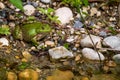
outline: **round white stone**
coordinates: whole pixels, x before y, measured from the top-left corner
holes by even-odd
[[[2,43],[2,46],[8,46],[9,45],[9,41],[5,38],[0,38],[0,43]]]
[[[31,5],[26,5],[23,7],[25,11],[24,12],[25,14],[29,16],[33,14],[35,12],[35,8]]]
[[[52,1],[50,0],[41,0],[41,2],[46,3],[50,3]]]
[[[55,16],[58,16],[58,21],[59,19],[62,25],[70,22],[71,19],[72,21],[73,15],[72,10],[69,8],[67,7],[63,7],[58,9],[55,11]]]
[[[84,48],[82,51],[82,53],[84,57],[89,59],[92,60],[101,60],[99,59],[104,60],[105,58],[103,54],[99,52],[98,53],[92,49],[90,48]],[[100,59],[99,57],[100,54]],[[97,54],[99,53],[99,55]]]

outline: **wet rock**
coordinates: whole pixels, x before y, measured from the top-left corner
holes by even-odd
[[[56,47],[56,48],[49,49],[49,55],[54,59],[56,59],[68,57],[73,57],[73,56],[72,52],[68,51],[65,47],[61,46],[60,47]]]
[[[115,64],[120,64],[120,54],[117,54],[113,56],[113,60],[117,63]]]
[[[13,72],[8,72],[7,75],[7,80],[17,80],[17,75]]]
[[[53,76],[48,76],[46,80],[72,80],[74,76],[74,74],[70,71],[65,71],[55,70],[52,75]]]
[[[100,60],[101,57],[101,60],[104,60],[105,58],[103,54],[99,52],[99,56],[97,52],[90,48],[84,48],[82,51],[82,53],[84,57],[89,59],[92,60]],[[100,59],[99,57],[100,54]]]
[[[82,38],[80,43],[82,47],[93,47],[93,44],[88,34],[83,40]],[[97,48],[101,48],[101,38],[98,36],[90,35],[93,41]]]
[[[108,46],[114,49],[119,49],[120,47],[120,38],[116,36],[108,36],[110,37],[106,37],[103,41],[103,44],[104,46]]]
[[[41,0],[41,2],[46,3],[50,3],[52,1],[50,0]]]
[[[25,11],[24,12],[25,14],[29,16],[33,14],[35,12],[35,8],[31,5],[26,5],[23,7]]]
[[[38,73],[32,69],[27,69],[23,70],[22,72],[20,72],[18,76],[19,76],[19,80],[38,80]]]
[[[23,57],[27,60],[30,60],[32,56],[28,51],[23,51],[22,53]]]
[[[5,38],[0,38],[0,42],[1,44],[0,45],[5,46],[9,46],[9,41]]]
[[[62,8],[58,8],[55,12],[55,16],[58,16],[58,20],[60,20],[62,25],[70,22],[70,21],[73,17],[73,14],[71,9],[67,7],[60,7]]]

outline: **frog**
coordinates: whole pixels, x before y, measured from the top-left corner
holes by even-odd
[[[41,39],[51,32],[51,29],[50,25],[49,25],[45,23],[37,22],[33,22],[35,23],[27,23],[21,26],[17,25],[14,30],[13,33],[13,37],[16,39],[23,40],[27,42],[32,42],[33,45],[38,45],[37,39],[38,40],[40,40]]]

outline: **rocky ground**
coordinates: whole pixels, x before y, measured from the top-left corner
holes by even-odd
[[[7,1],[0,1],[0,23],[1,27],[8,26],[11,33],[8,35],[0,35],[0,80],[57,80],[120,80],[118,75],[120,74],[120,6],[118,2],[110,3],[107,4],[101,0],[89,0],[89,4],[87,7],[83,6],[80,10],[81,11],[81,15],[69,5],[65,4],[61,4],[61,0],[58,0],[51,2],[51,0],[22,0],[23,4],[24,12],[14,6]],[[14,34],[14,30],[17,25],[24,27],[23,24],[29,23],[28,26],[32,23],[34,26],[36,21],[44,23],[50,25],[52,29],[46,34],[41,32],[40,35],[45,36],[37,40],[38,45],[33,45],[33,43],[25,40],[31,39],[27,33],[22,34],[22,39],[15,39]],[[47,16],[45,10],[42,11],[40,8],[45,9],[51,8],[54,9],[52,13],[48,11]],[[49,28],[39,28],[46,31]],[[24,32],[31,31],[30,29],[25,29]],[[54,16],[58,16],[58,20],[53,17]],[[86,21],[84,22],[82,21],[82,17]],[[48,16],[52,15],[52,19]],[[40,36],[37,34],[38,38]]]

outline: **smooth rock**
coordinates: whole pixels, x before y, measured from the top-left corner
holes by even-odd
[[[55,47],[55,43],[52,41],[45,41],[45,45],[53,47],[54,45]]]
[[[70,22],[70,21],[73,17],[73,14],[71,9],[67,7],[60,7],[62,8],[58,8],[55,12],[55,16],[58,16],[58,21],[59,19],[62,25],[63,25]]]
[[[2,46],[9,46],[9,41],[5,38],[0,38],[0,42]]]
[[[17,75],[13,72],[8,72],[7,75],[7,80],[17,80]]]
[[[120,54],[117,54],[113,56],[113,60],[117,63],[115,64],[120,64]]]
[[[28,51],[23,51],[22,53],[23,57],[27,60],[30,60],[32,56]]]
[[[75,76],[74,75],[71,71],[66,70],[68,71],[65,71],[55,70],[50,77],[49,75],[46,80],[73,80],[71,79]]]
[[[68,57],[73,57],[73,56],[72,52],[68,51],[65,47],[61,46],[60,47],[56,47],[56,48],[49,49],[49,55],[54,59],[56,59]]]
[[[100,60],[101,57],[101,60],[104,60],[105,58],[103,54],[99,52],[97,54],[97,52],[90,48],[85,48],[83,49],[82,50],[82,55],[86,58],[90,59],[91,60]],[[99,57],[100,54],[100,59]],[[98,54],[99,53],[99,56]]]
[[[0,9],[4,9],[5,7],[5,6],[1,1],[0,3]]]
[[[88,34],[83,40],[82,38],[80,43],[82,47],[93,47],[93,44]],[[101,48],[101,38],[98,36],[90,35],[93,41],[97,48]]]
[[[35,8],[31,5],[26,5],[23,7],[25,11],[24,12],[25,14],[29,16],[33,14],[35,12]]]
[[[41,2],[46,3],[46,4],[51,2],[51,0],[41,0]]]
[[[116,48],[120,47],[120,38],[116,36],[108,36],[110,37],[106,37],[103,41],[103,45],[106,46],[108,46],[112,48]]]

